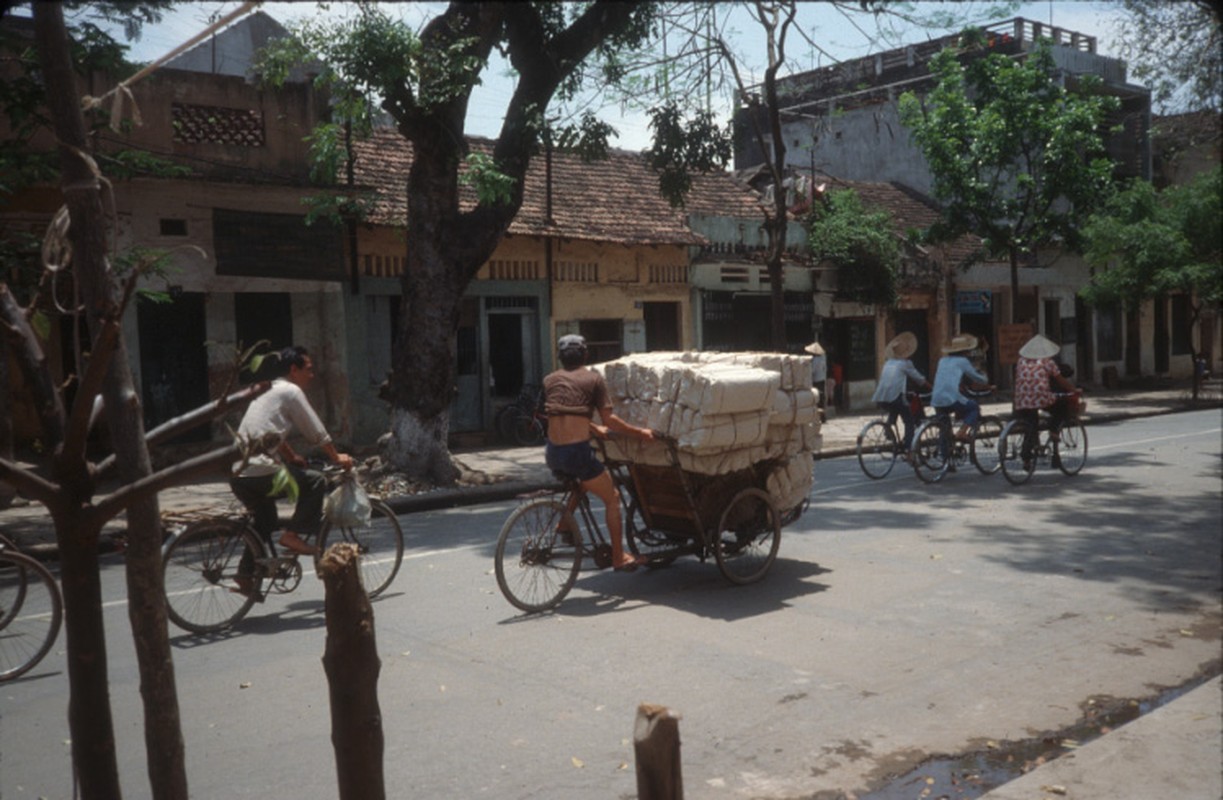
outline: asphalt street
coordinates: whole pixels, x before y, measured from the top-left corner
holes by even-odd
[[[686,797],[702,799],[867,797],[935,757],[1006,748],[1079,726],[1095,707],[1156,701],[1168,691],[1218,674],[1220,653],[1220,417],[1215,410],[1092,426],[1088,467],[1075,479],[1045,469],[1025,487],[1010,487],[1001,477],[959,472],[931,488],[903,469],[881,482],[868,481],[849,457],[820,461],[808,512],[783,532],[780,558],[762,583],[733,588],[711,564],[684,558],[669,568],[626,574],[586,572],[557,613],[522,616],[501,597],[491,571],[495,538],[514,501],[407,515],[408,559],[389,595],[375,603],[390,797],[562,800],[635,796],[632,722],[638,702],[665,704],[680,713]],[[324,636],[321,586],[309,573],[296,593],[269,599],[228,635],[173,638],[193,797],[293,796],[307,800],[335,797],[325,679],[320,664]],[[25,678],[0,686],[0,798],[71,797],[62,647]],[[130,797],[147,793],[138,686],[126,618],[120,555],[109,555],[104,574],[112,685],[123,782]],[[1193,789],[1166,796],[1210,800],[1220,796],[1217,762],[1173,766]],[[964,781],[948,797],[976,797],[989,788]]]

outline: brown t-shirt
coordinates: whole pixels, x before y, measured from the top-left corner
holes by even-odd
[[[610,405],[606,384],[601,374],[588,368],[583,367],[572,370],[559,370],[550,374],[544,378],[545,411],[550,416],[570,414],[591,417],[595,411]]]

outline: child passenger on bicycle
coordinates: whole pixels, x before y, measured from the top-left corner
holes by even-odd
[[[595,494],[605,505],[607,531],[611,542],[613,568],[629,572],[645,561],[625,554],[622,542],[622,523],[619,496],[610,474],[596,456],[590,442],[591,434],[605,436],[608,429],[652,441],[653,431],[631,425],[614,414],[605,382],[601,374],[585,366],[587,351],[585,338],[577,335],[561,336],[558,345],[558,355],[562,368],[545,377],[543,383],[545,407],[548,423],[545,457],[547,465],[554,472],[576,478],[584,491]],[[592,417],[597,410],[603,425],[593,424]]]
[[[885,363],[882,369],[877,387],[872,399],[878,406],[888,414],[887,421],[889,426],[894,425],[898,415],[903,423],[903,450],[908,454],[913,437],[915,420],[913,411],[906,397],[907,384],[911,380],[927,391],[931,385],[909,360],[917,348],[917,337],[911,332],[903,332],[892,339],[884,349]]]
[[[972,427],[976,425],[980,417],[979,403],[961,393],[961,385],[966,382],[973,388],[992,390],[993,386],[988,384],[988,378],[974,367],[967,356],[978,347],[977,337],[969,334],[959,334],[941,348],[944,354],[938,364],[932,389],[931,404],[937,411],[953,413],[962,423],[955,435],[959,441],[968,441]]]
[[[1060,352],[1060,346],[1044,336],[1037,334],[1021,347],[1015,370],[1014,397],[1013,401],[1014,417],[1028,420],[1031,425],[1030,430],[1034,435],[1038,428],[1040,410],[1047,410],[1053,419],[1051,438],[1057,438],[1062,424],[1069,415],[1070,408],[1066,398],[1059,398],[1054,394],[1053,386],[1069,394],[1075,393],[1077,387],[1063,375],[1055,359]],[[1031,435],[1025,438],[1021,452],[1025,464],[1031,460],[1036,437]]]

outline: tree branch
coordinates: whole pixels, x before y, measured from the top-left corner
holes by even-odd
[[[47,506],[57,497],[60,487],[56,484],[47,480],[12,462],[0,458],[0,480],[9,483],[19,491],[23,496]]]
[[[198,478],[216,474],[222,469],[242,457],[243,451],[239,444],[235,443],[192,458],[124,486],[96,504],[93,512],[103,520],[112,519],[134,502],[171,487],[184,484]]]
[[[53,449],[61,444],[64,438],[65,415],[60,395],[52,379],[49,365],[26,315],[4,283],[0,283],[0,322],[4,329],[0,334],[8,337],[12,347],[12,351],[33,394],[48,449]]]

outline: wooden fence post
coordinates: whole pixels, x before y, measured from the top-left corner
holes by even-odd
[[[335,752],[340,800],[386,800],[383,766],[384,737],[377,690],[380,662],[377,652],[372,607],[361,583],[356,545],[340,543],[330,546],[316,567],[325,587],[326,646],[322,661],[328,681],[332,728],[332,741]]]
[[[683,794],[679,731],[678,726],[680,715],[663,706],[643,703],[638,706],[634,732],[638,800],[682,800]]]

